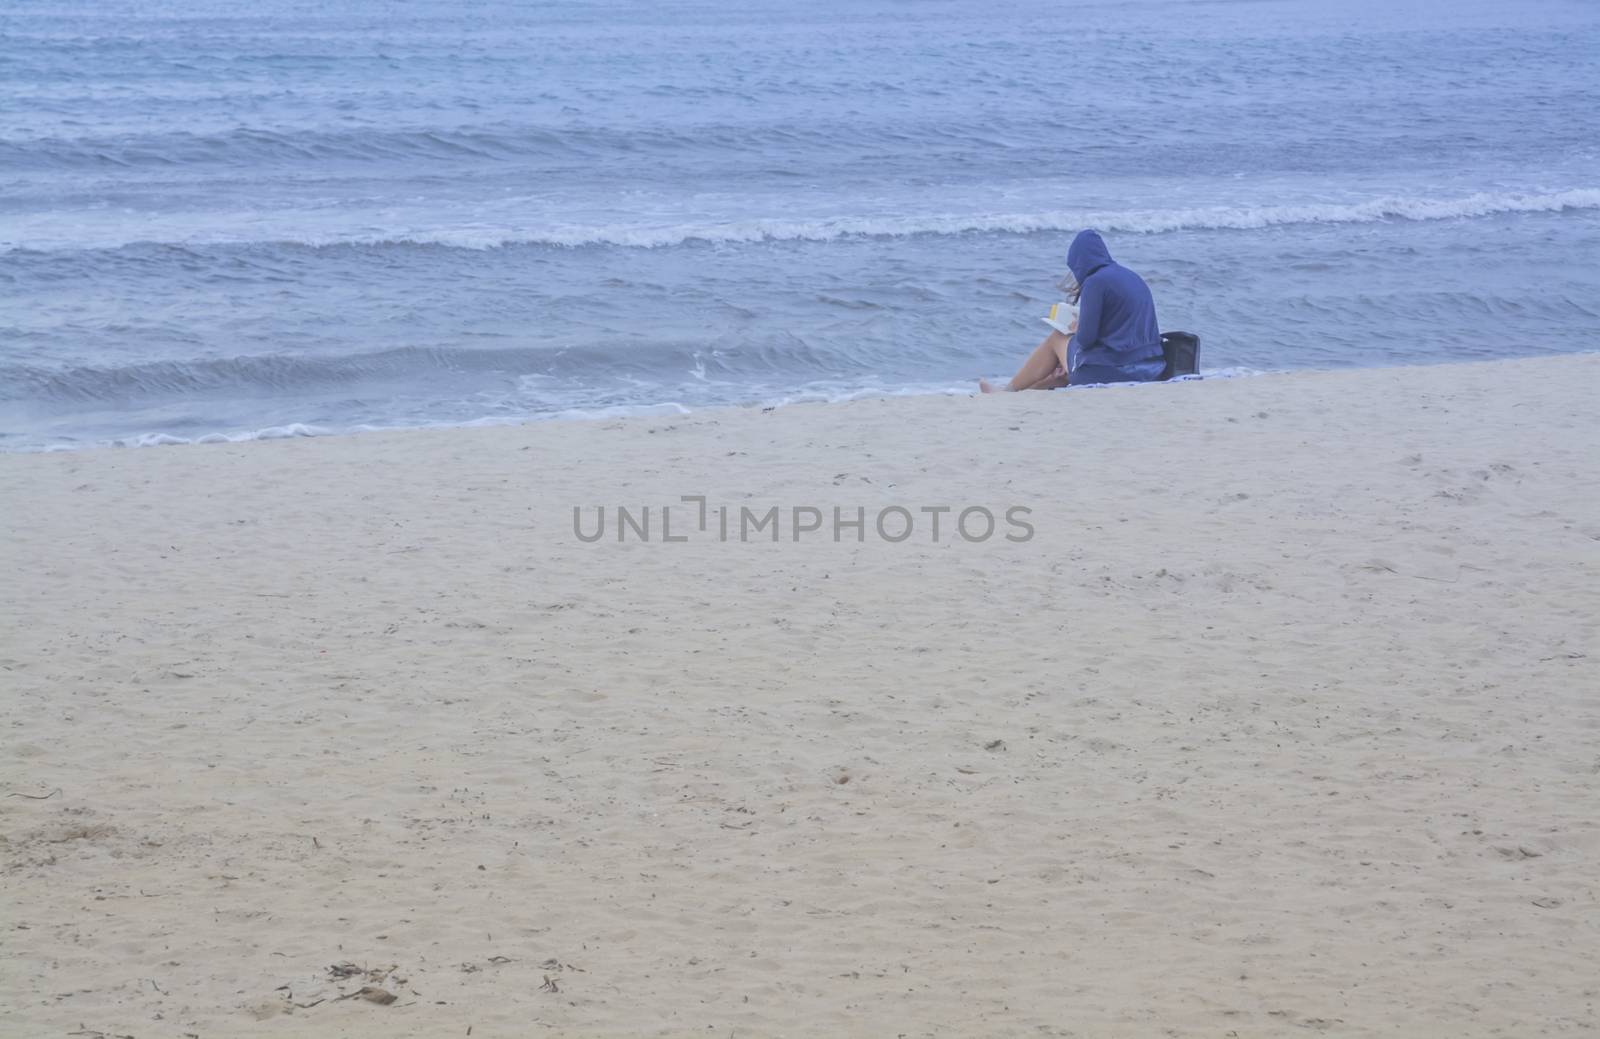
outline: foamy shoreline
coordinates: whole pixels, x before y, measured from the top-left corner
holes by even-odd
[[[1600,483],[1593,457],[1600,355],[1292,375],[998,398],[912,397],[691,414],[219,444],[184,449],[0,454],[4,701],[0,843],[10,947],[0,974],[0,1032],[260,1036],[961,1034],[1524,1034],[1595,1027],[1591,963],[1599,950],[1595,760]],[[864,509],[863,535],[717,537],[715,521],[587,542],[574,528],[574,509],[675,507],[697,498],[738,511]],[[1028,508],[1030,537],[927,536],[923,509]],[[917,535],[895,542],[870,519],[898,507],[918,519]],[[349,997],[365,984],[397,995],[392,1006]]]
[[[455,422],[442,421],[412,424],[332,426],[296,421],[247,429],[231,429],[187,437],[165,432],[147,432],[125,436],[40,443],[23,442],[0,449],[0,453],[32,454],[96,450],[250,443],[260,441],[342,437],[370,434],[406,433],[502,427],[548,422],[602,422],[622,419],[671,418],[744,410],[770,410],[797,405],[837,405],[863,400],[931,396],[973,396],[976,392],[977,377],[961,384],[924,384],[905,386],[864,386],[825,392],[800,387],[789,393],[749,400],[692,405],[673,400],[589,408],[576,407],[547,413],[488,416]],[[1239,378],[1278,373],[1238,367],[1211,370],[1178,380]]]

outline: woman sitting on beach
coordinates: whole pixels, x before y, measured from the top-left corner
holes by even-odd
[[[1156,381],[1166,367],[1152,295],[1146,283],[1134,272],[1113,261],[1099,233],[1085,229],[1070,244],[1067,261],[1071,273],[1061,283],[1071,302],[1078,304],[1078,316],[1064,332],[1057,325],[1004,388],[980,379],[980,389],[986,393],[1104,383]]]

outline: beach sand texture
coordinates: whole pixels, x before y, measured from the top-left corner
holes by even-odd
[[[1600,708],[1596,636],[1600,607],[1599,355],[1443,367],[1316,373],[988,399],[928,397],[650,418],[0,458],[3,569],[0,726],[1,1034],[162,1036],[891,1035],[1534,1035],[1600,1028]],[[909,541],[782,541],[580,542],[572,506],[668,504],[691,494],[739,508],[1029,507],[1032,541],[929,539],[922,521]],[[366,986],[395,994],[392,1005],[341,997]]]

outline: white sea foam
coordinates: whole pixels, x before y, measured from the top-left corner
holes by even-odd
[[[199,444],[236,444],[256,441],[348,435],[358,433],[494,427],[548,421],[593,421],[648,417],[682,417],[715,407],[771,409],[798,404],[833,404],[864,400],[924,396],[968,396],[976,392],[976,381],[962,384],[924,383],[896,386],[872,385],[814,384],[789,392],[755,397],[743,402],[730,401],[692,407],[677,401],[564,408],[520,414],[487,416],[470,420],[387,425],[359,424],[334,428],[295,423],[253,429],[211,433],[190,437],[160,432],[151,432],[105,440],[39,443],[21,442],[5,450],[17,453],[31,453],[78,450],[100,447],[154,447]],[[1243,366],[1204,370],[1198,375],[1178,377],[1174,382],[1249,377],[1272,373]]]
[[[1092,227],[1108,232],[1156,234],[1187,230],[1251,230],[1290,225],[1368,223],[1389,220],[1421,221],[1472,218],[1513,213],[1554,212],[1600,208],[1600,188],[1578,188],[1544,194],[1475,194],[1451,198],[1389,197],[1360,202],[1204,207],[1163,210],[1057,210],[1044,212],[811,219],[768,219],[699,224],[586,226],[560,227],[524,234],[503,234],[480,228],[431,233],[402,239],[417,243],[483,248],[522,244],[576,247],[595,245],[658,248],[693,243],[744,243],[768,241],[824,241],[853,237],[900,237],[986,233],[1066,232]]]
[[[525,224],[511,217],[491,223],[466,220],[408,226],[402,217],[378,231],[369,221],[350,228],[329,227],[321,217],[302,221],[290,212],[271,216],[202,214],[188,227],[172,217],[153,223],[77,225],[63,238],[58,224],[41,220],[0,241],[0,251],[116,248],[145,242],[189,246],[266,243],[323,248],[342,246],[439,246],[484,250],[523,245],[574,248],[597,246],[653,249],[695,244],[727,244],[1001,233],[1071,232],[1088,227],[1122,234],[1160,234],[1180,231],[1253,230],[1299,225],[1452,220],[1521,213],[1543,213],[1600,209],[1600,187],[1581,187],[1549,192],[1483,192],[1448,197],[1388,196],[1349,202],[1307,201],[1265,205],[1217,205],[1162,209],[1058,209],[1034,211],[856,215],[615,223]]]
[[[166,433],[145,433],[109,441],[102,445],[86,444],[81,446],[155,447],[194,444],[239,443],[252,441],[326,436],[341,432],[353,432],[357,430],[336,430],[299,423],[292,423],[253,430],[224,433],[213,433],[195,437],[187,437]]]

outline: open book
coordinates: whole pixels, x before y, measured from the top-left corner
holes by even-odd
[[[1059,302],[1052,305],[1048,315],[1041,319],[1048,325],[1061,333],[1070,335],[1072,326],[1078,316],[1078,309],[1076,305],[1065,302]]]

